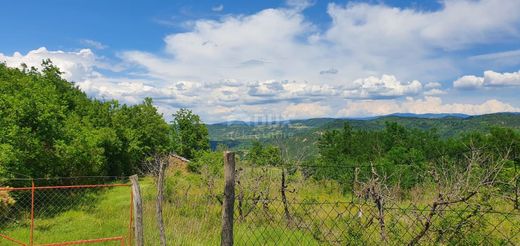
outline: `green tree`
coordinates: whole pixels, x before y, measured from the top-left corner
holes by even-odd
[[[49,59],[42,62],[42,71],[22,65],[21,69],[8,67],[0,62],[0,172],[3,177],[25,176],[38,177],[96,175],[125,175],[134,173],[145,158],[153,153],[169,151],[170,146],[169,127],[152,103],[152,99],[146,99],[143,103],[131,106],[112,101],[103,102],[90,98],[72,83],[61,78],[62,73]]]
[[[281,165],[282,163],[281,153],[279,148],[275,146],[271,145],[264,145],[258,141],[254,141],[248,151],[246,155],[246,159],[250,161],[252,165],[264,166],[268,165],[273,166]]]
[[[210,147],[209,142],[208,130],[205,124],[201,121],[199,116],[195,114],[189,109],[181,109],[174,114],[173,115],[174,118],[171,127],[171,138],[173,149],[180,155],[186,158],[191,159],[195,157],[195,152],[202,150],[209,150]]]

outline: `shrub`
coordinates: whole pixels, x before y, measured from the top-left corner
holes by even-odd
[[[9,210],[9,208],[15,204],[16,202],[10,195],[8,191],[0,191],[0,216],[4,216]]]

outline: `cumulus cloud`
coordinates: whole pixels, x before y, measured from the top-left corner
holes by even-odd
[[[96,76],[95,69],[96,66],[105,67],[90,49],[82,49],[78,51],[73,51],[69,52],[63,51],[48,51],[44,46],[35,50],[30,51],[24,55],[18,52],[16,52],[11,56],[0,53],[0,62],[4,62],[9,66],[14,67],[18,67],[23,63],[30,67],[33,67],[41,69],[41,62],[46,59],[51,59],[54,64],[59,67],[64,74],[63,77],[69,80],[78,81],[82,81],[93,76]]]
[[[340,92],[338,88],[332,86],[312,84],[306,82],[288,81],[280,81],[269,80],[265,81],[259,81],[246,84],[246,90],[239,88],[239,91],[247,91],[247,95],[242,96],[242,102],[246,104],[260,104],[265,103],[288,102],[297,103],[295,102],[310,101],[322,101],[328,98],[338,96]]]
[[[489,70],[484,72],[484,85],[489,86],[520,86],[520,71],[516,72],[508,73],[509,72],[504,73],[500,73]]]
[[[334,115],[343,102],[376,103],[382,112],[401,110],[408,104],[398,102],[406,97],[436,96],[451,93],[436,82],[424,84],[418,81],[447,81],[458,75],[462,66],[453,54],[460,54],[477,45],[499,43],[518,39],[520,18],[520,1],[482,0],[446,0],[438,10],[422,11],[411,8],[398,8],[381,4],[353,3],[328,5],[327,13],[333,21],[325,27],[313,23],[303,15],[302,10],[312,5],[313,1],[289,0],[284,7],[267,9],[252,14],[220,16],[216,19],[200,19],[182,23],[185,31],[166,35],[162,52],[154,53],[137,50],[122,51],[118,63],[104,61],[90,49],[74,51],[52,51],[42,48],[24,54],[0,55],[0,61],[5,60],[9,66],[17,66],[22,62],[37,66],[46,58],[51,58],[65,73],[65,78],[73,80],[90,95],[136,102],[147,96],[153,96],[162,112],[171,112],[182,106],[190,107],[209,119],[227,119],[270,110],[294,112],[298,106],[317,109],[318,105],[329,105],[330,111],[320,110]],[[504,73],[487,71],[481,76],[463,76],[452,83],[456,89],[518,85],[518,72]],[[507,53],[476,57],[472,60],[487,59],[503,56],[516,57],[517,51]],[[405,102],[420,104],[424,102],[435,104],[437,96]],[[95,49],[103,48],[103,44],[98,44],[84,40],[84,45]],[[102,69],[121,71],[117,76],[103,74]],[[461,103],[463,110],[470,111],[471,105]],[[498,107],[499,101],[490,101],[487,106],[493,104]],[[436,108],[449,110],[442,104]]]
[[[497,87],[516,86],[520,86],[520,71],[516,72],[509,72],[501,73],[490,70],[484,71],[484,76],[480,77],[472,75],[467,75],[460,78],[454,81],[453,84],[454,87],[460,89],[474,89],[484,87]]]
[[[418,94],[422,89],[422,85],[419,81],[415,80],[407,83],[403,83],[397,80],[396,76],[390,75],[384,75],[380,78],[372,76],[366,78],[360,79],[355,80],[350,88],[346,88],[343,92],[343,96],[347,98],[394,98],[403,96],[414,95]]]
[[[379,4],[351,3],[343,5],[329,4],[328,13],[333,20],[329,28],[321,30],[306,19],[299,9],[313,3],[306,1],[287,1],[288,8],[266,9],[250,15],[228,15],[216,20],[203,19],[191,21],[186,32],[172,34],[165,37],[165,54],[155,54],[139,51],[126,51],[122,56],[126,62],[133,63],[145,69],[150,76],[163,79],[183,80],[187,79],[208,82],[213,82],[225,79],[237,79],[243,81],[266,80],[296,80],[319,84],[325,83],[336,85],[373,75],[380,75],[382,71],[388,71],[404,80],[425,80],[450,78],[457,73],[455,62],[447,56],[441,57],[433,55],[438,49],[458,50],[489,42],[498,42],[517,35],[520,18],[513,9],[520,9],[520,2],[491,0],[472,1],[468,0],[444,1],[441,9],[429,12],[421,11],[410,8],[397,8]],[[324,75],[333,75],[340,71],[343,76],[327,76],[327,81],[323,81]],[[325,69],[317,73],[316,67]],[[475,14],[480,17],[475,21]]]
[[[415,99],[409,98],[402,102],[394,100],[374,100],[352,101],[344,108],[338,112],[338,116],[353,117],[366,116],[383,115],[395,113],[413,113],[417,114],[434,113],[461,113],[471,115],[475,115],[500,112],[519,112],[520,108],[515,107],[507,103],[498,100],[492,99],[479,104],[459,103],[443,103],[441,98],[437,97],[431,97],[427,96],[422,99]]]
[[[458,79],[453,82],[453,86],[458,89],[474,89],[482,86],[484,82],[484,80],[482,77],[478,77],[473,75],[467,75]]]

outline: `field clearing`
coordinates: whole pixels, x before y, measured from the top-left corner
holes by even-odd
[[[288,194],[287,208],[289,216],[285,213],[285,203],[279,198],[279,170],[270,170],[261,184],[269,199],[254,199],[254,182],[246,182],[259,174],[256,169],[243,171],[241,187],[237,187],[237,195],[245,190],[241,203],[235,202],[235,245],[378,245],[386,243],[392,245],[405,245],[422,230],[423,225],[417,220],[426,218],[430,210],[427,202],[431,195],[423,195],[423,201],[402,200],[385,207],[385,240],[381,234],[381,226],[378,222],[378,211],[375,205],[368,200],[343,194],[341,185],[333,181],[306,179],[298,171],[287,177],[290,187],[296,191]],[[221,177],[175,170],[170,170],[166,180],[163,213],[168,245],[218,245],[220,241],[221,219],[221,205],[223,181]],[[129,200],[129,187],[114,187],[75,195],[81,201],[35,218],[35,243],[61,242],[123,235],[128,240]],[[464,203],[440,212],[433,220],[430,232],[426,235],[422,245],[486,244],[497,245],[513,245],[520,240],[520,213],[511,209],[510,203],[497,199],[488,201],[496,209],[492,211]],[[155,201],[156,189],[153,178],[144,177],[140,181],[143,198],[145,245],[157,245],[159,237],[156,221]],[[30,214],[22,211],[15,223],[6,223],[1,229],[1,233],[25,242],[29,241]],[[448,224],[461,224],[458,230],[442,231]],[[95,245],[119,245],[119,242],[106,242]],[[462,223],[462,219],[474,215],[474,220]]]

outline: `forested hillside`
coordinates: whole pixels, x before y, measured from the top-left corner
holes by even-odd
[[[134,173],[146,156],[156,152],[165,152],[171,147],[169,134],[170,128],[152,104],[152,99],[146,99],[140,104],[129,106],[114,100],[102,101],[90,98],[73,84],[61,78],[61,72],[48,60],[43,63],[42,71],[32,68],[23,67],[22,69],[10,68],[0,62],[0,176],[4,178],[26,176],[36,177],[98,175],[125,175]]]
[[[383,130],[388,122],[396,123],[407,128],[415,128],[423,130],[435,130],[438,135],[443,138],[458,136],[464,133],[476,131],[481,132],[489,132],[492,126],[498,126],[516,129],[520,129],[520,114],[512,113],[497,113],[477,116],[451,115],[394,115],[370,118],[366,119],[344,119],[322,118],[303,120],[293,120],[281,122],[262,123],[258,124],[245,122],[220,123],[216,124],[208,125],[209,134],[214,147],[221,142],[237,149],[246,148],[249,146],[252,139],[273,144],[278,143],[282,143],[292,150],[303,147],[316,154],[316,143],[323,132],[327,130],[341,129],[346,122],[354,129],[359,130]]]

